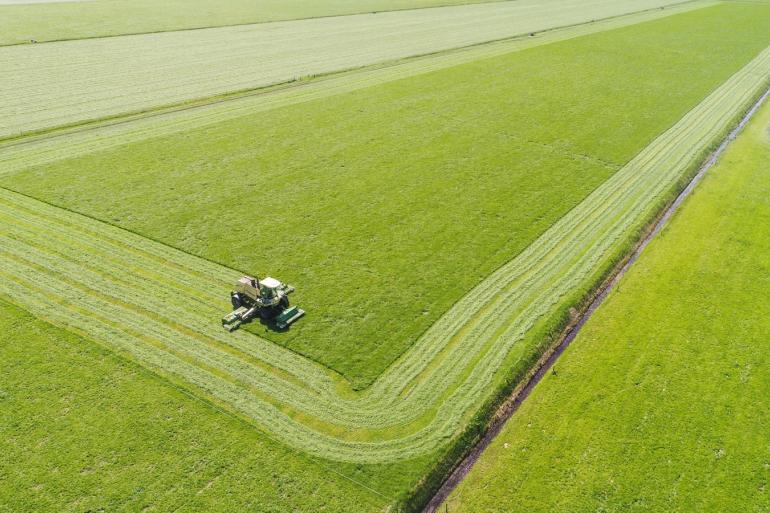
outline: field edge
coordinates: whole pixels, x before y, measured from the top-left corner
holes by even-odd
[[[480,447],[476,460],[482,454],[484,449],[500,431],[542,376],[558,359],[562,352],[576,335],[616,282],[634,262],[649,241],[653,240],[659,229],[662,221],[667,224],[666,216],[672,211],[678,211],[677,201],[684,196],[690,186],[699,182],[701,171],[707,171],[715,164],[708,162],[720,156],[715,153],[724,145],[724,149],[753,117],[770,94],[770,80],[767,80],[764,88],[736,115],[718,137],[694,161],[676,185],[668,192],[654,209],[654,213],[635,234],[629,235],[628,240],[606,267],[598,271],[586,294],[573,305],[563,306],[561,313],[554,313],[553,318],[558,320],[541,332],[533,364],[515,373],[501,385],[482,406],[464,431],[450,443],[443,459],[438,462],[424,480],[397,506],[406,513],[435,513],[459,481],[446,491],[441,490],[458,468]]]

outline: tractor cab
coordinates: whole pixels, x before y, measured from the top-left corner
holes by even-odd
[[[263,304],[272,304],[279,299],[282,283],[273,278],[267,277],[260,282],[260,294]]]

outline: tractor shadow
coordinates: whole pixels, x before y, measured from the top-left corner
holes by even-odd
[[[242,323],[245,326],[254,325],[252,326],[260,325],[264,327],[267,331],[278,333],[285,333],[291,330],[291,326],[290,325],[283,328],[278,327],[274,321],[270,319],[265,319],[258,317]]]

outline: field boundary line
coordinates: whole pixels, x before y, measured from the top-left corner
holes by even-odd
[[[528,373],[526,377],[500,406],[495,413],[484,435],[458,464],[423,510],[423,513],[440,513],[438,509],[467,475],[489,445],[518,410],[549,370],[554,369],[559,358],[575,339],[584,326],[603,303],[648,246],[667,225],[728,147],[743,130],[770,95],[770,85],[738,123],[728,134],[716,149],[703,160],[696,174],[692,177],[684,188],[655,218],[631,250],[615,267],[611,273],[590,297],[586,308],[579,312],[564,329],[554,344],[550,346]]]

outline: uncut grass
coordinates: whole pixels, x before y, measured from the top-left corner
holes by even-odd
[[[766,511],[770,506],[766,486],[770,476],[769,417],[768,340],[770,309],[766,300],[770,291],[770,174],[770,104],[766,104],[744,133],[733,144],[657,240],[652,243],[556,365],[556,372],[544,379],[448,501],[449,512],[625,511]]]
[[[1,180],[3,185],[107,221],[246,272],[268,273],[298,285],[297,300],[309,313],[287,333],[263,332],[266,337],[336,369],[360,388],[369,384],[462,294],[524,247],[768,43],[765,30],[770,8],[762,5],[724,5],[479,62],[282,109],[33,169]]]
[[[251,426],[185,394],[132,363],[128,363],[84,339],[43,322],[0,299],[0,361],[4,362],[0,385],[0,414],[5,420],[0,426],[0,474],[4,483],[0,490],[0,511],[132,511],[234,511],[381,511],[414,483],[426,462],[426,458],[394,465],[348,465],[307,458],[265,437]],[[382,496],[368,490],[357,483],[377,490]]]
[[[53,40],[74,39],[199,28],[349,14],[472,3],[480,3],[481,0],[296,0],[232,0],[220,1],[215,4],[204,0],[168,0],[161,2],[153,0],[99,0],[73,2],[0,6],[0,45],[26,43],[33,39],[40,42]]]

